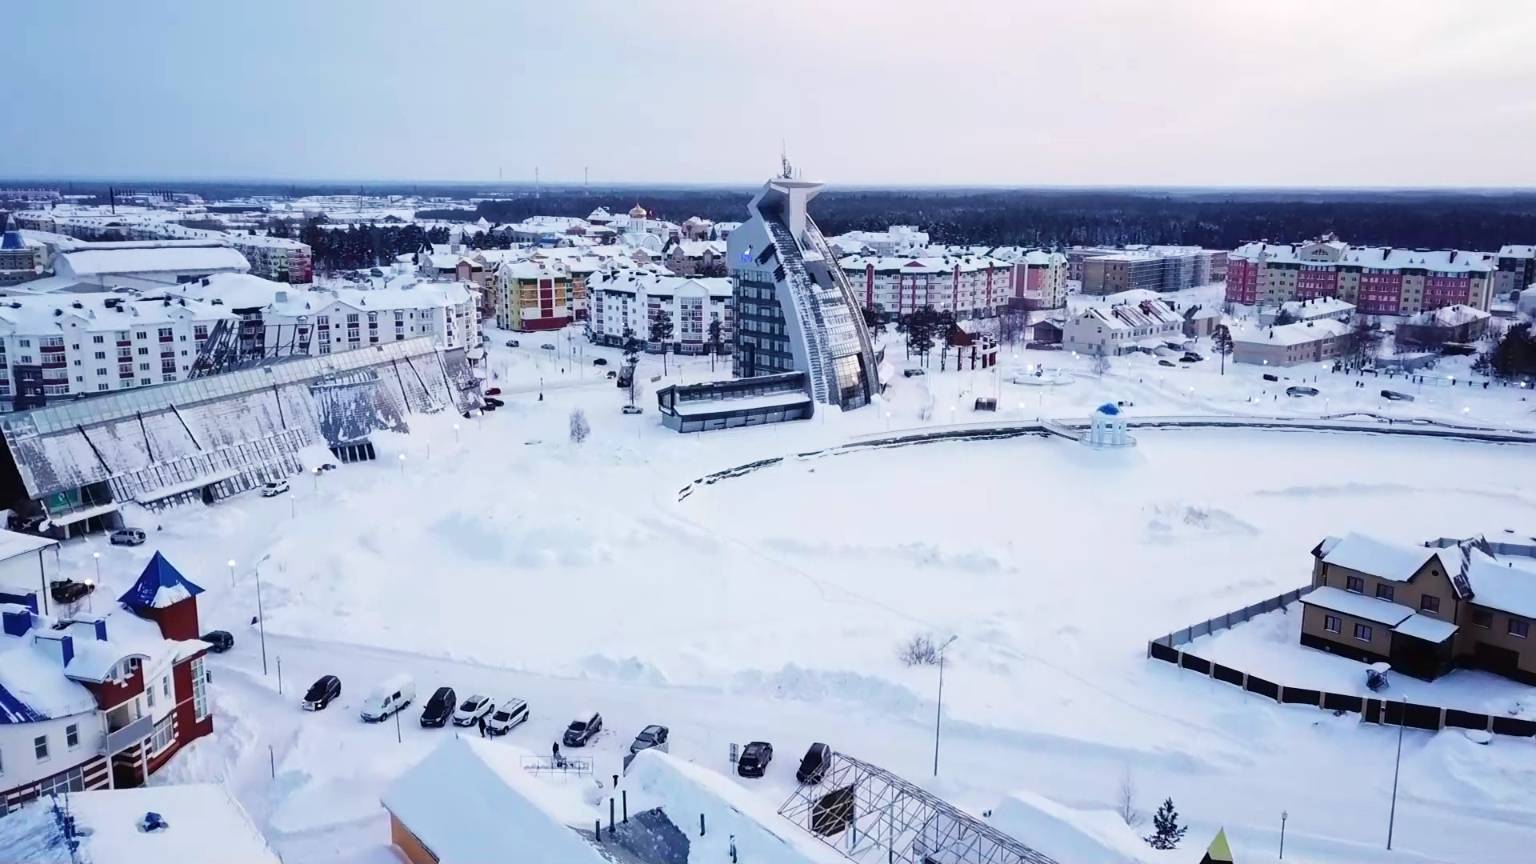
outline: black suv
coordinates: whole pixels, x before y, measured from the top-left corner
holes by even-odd
[[[50,581],[50,593],[55,602],[62,603],[72,603],[77,602],[93,592],[95,587],[92,582],[80,582],[68,579]]]
[[[572,721],[564,732],[562,740],[567,747],[583,747],[602,729],[602,719],[600,713],[592,712],[589,716],[581,717]]]
[[[420,719],[420,726],[425,727],[441,727],[445,726],[453,713],[457,701],[455,692],[452,688],[444,686],[436,689],[430,698],[425,704]]]
[[[737,773],[743,777],[762,777],[773,757],[773,747],[769,742],[754,741],[747,744],[740,754],[737,765]]]
[[[827,744],[817,742],[811,745],[804,756],[796,772],[796,779],[803,784],[815,784],[821,781],[830,763],[831,749]]]
[[[204,634],[201,639],[209,644],[212,653],[223,653],[231,649],[234,644],[234,638],[228,631],[216,630]]]
[[[303,709],[314,711],[322,710],[341,695],[341,681],[336,675],[325,675],[315,681],[306,693],[302,703]]]

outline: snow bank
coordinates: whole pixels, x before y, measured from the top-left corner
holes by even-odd
[[[998,828],[1057,861],[1090,864],[1140,864],[1163,860],[1114,812],[1107,810],[1075,810],[1029,792],[1017,791],[998,804],[990,821]],[[1192,860],[1186,855],[1182,860]]]
[[[631,811],[660,807],[674,824],[690,838],[689,862],[717,862],[728,860],[730,843],[733,836],[739,860],[762,864],[830,864],[847,861],[840,854],[805,834],[778,814],[770,802],[721,775],[654,750],[646,750],[637,755],[621,785],[629,791]],[[708,834],[698,837],[698,822],[701,812],[705,817]]]

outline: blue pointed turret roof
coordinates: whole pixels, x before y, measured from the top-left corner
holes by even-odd
[[[165,607],[202,593],[204,589],[189,580],[172,565],[158,550],[147,565],[136,582],[118,600],[130,610],[139,610]]]
[[[0,235],[0,249],[6,249],[11,250],[24,248],[25,245],[19,232],[14,230],[9,230]]]

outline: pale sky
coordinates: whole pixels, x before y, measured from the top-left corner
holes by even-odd
[[[782,139],[805,176],[849,184],[1436,186],[1536,186],[1536,3],[1528,0],[995,0],[749,0],[543,0],[539,2],[334,0],[175,2],[168,0],[6,0],[0,8],[6,45],[0,118],[0,177],[405,180],[532,181],[536,166],[546,181],[627,182],[756,183],[776,170]]]

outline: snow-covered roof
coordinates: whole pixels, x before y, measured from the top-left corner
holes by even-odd
[[[590,292],[602,291],[632,294],[643,292],[649,296],[669,297],[692,291],[706,294],[712,297],[726,298],[732,296],[732,287],[730,279],[723,277],[690,277],[676,276],[669,273],[635,268],[607,270],[596,274],[588,284]]]
[[[0,529],[0,561],[9,560],[16,557],[32,553],[40,549],[59,546],[58,541],[50,538]]]
[[[1409,317],[1404,323],[1420,326],[1445,327],[1457,327],[1490,317],[1488,312],[1462,304],[1456,304],[1422,312]]]
[[[239,250],[222,243],[177,243],[173,241],[164,241],[153,245],[124,248],[101,244],[81,249],[62,251],[54,258],[55,270],[66,271],[76,276],[140,273],[186,273],[247,272],[251,267]]]
[[[26,861],[32,864],[70,864],[79,860],[97,864],[148,864],[216,860],[233,864],[280,864],[280,860],[225,785],[219,784],[183,784],[71,793],[67,808],[78,829],[79,851],[72,856],[64,833],[55,816],[50,799],[37,799],[0,820],[0,849],[4,849],[6,860]],[[145,832],[138,829],[147,812],[159,813],[168,827]]]
[[[147,299],[133,293],[118,291],[95,291],[32,295],[15,294],[0,298],[0,329],[17,334],[62,334],[66,320],[80,321],[83,329],[89,332],[128,330],[167,325],[188,318],[199,321],[209,321],[231,316],[230,311],[184,297]]]
[[[1322,586],[1301,597],[1303,603],[1312,605],[1364,620],[1395,627],[1416,613],[1406,605],[1347,591],[1333,586]]]
[[[10,616],[26,615],[29,624],[26,632],[16,635],[0,633],[0,724],[24,723],[94,711],[96,707],[95,699],[85,687],[65,676],[59,662],[40,651],[33,645],[35,632],[51,626],[51,619],[31,613],[28,608],[12,604],[0,604],[0,612]]]
[[[1495,559],[1475,550],[1469,556],[1467,575],[1473,590],[1473,603],[1531,619],[1536,619],[1536,567],[1505,558]]]
[[[1295,244],[1247,243],[1230,253],[1229,258],[1257,261],[1261,259],[1267,263],[1291,263],[1315,266],[1343,266],[1385,270],[1414,269],[1450,273],[1490,273],[1495,265],[1482,253],[1454,250],[1424,250],[1387,247],[1353,247],[1338,241],[1327,241]]]
[[[1536,258],[1536,245],[1503,245],[1497,254],[1502,257],[1529,258]]]
[[[153,608],[164,608],[202,593],[203,589],[182,574],[157,550],[136,581],[118,600],[130,609],[137,610]]]
[[[1336,297],[1317,297],[1304,300],[1292,300],[1281,303],[1281,310],[1302,321],[1332,316],[1344,313],[1353,313],[1355,306]]]
[[[676,413],[682,416],[691,416],[709,414],[724,411],[749,410],[758,410],[807,404],[811,401],[809,396],[802,391],[789,391],[784,392],[730,399],[710,399],[678,400],[674,406]]]
[[[1421,569],[1430,559],[1438,556],[1441,550],[1420,545],[1395,543],[1356,533],[1349,533],[1323,555],[1322,559],[1324,563],[1353,570],[1397,582],[1406,582]],[[1456,567],[1448,567],[1446,572],[1451,572]]]
[[[571,828],[591,826],[599,812],[582,800],[579,786],[533,777],[520,766],[526,751],[504,743],[474,739],[451,738],[445,741],[390,785],[382,797],[382,804],[445,864],[471,864],[508,859],[509,850],[515,850],[518,860],[560,862],[570,864],[606,864],[606,859]]]
[[[1426,615],[1415,613],[1397,625],[1395,631],[1418,639],[1437,644],[1453,637],[1457,631],[1457,626],[1453,623]]]
[[[1315,320],[1297,322],[1256,331],[1245,331],[1233,334],[1234,342],[1253,344],[1292,346],[1341,337],[1350,332],[1350,326],[1344,322],[1332,319],[1324,318]]]

